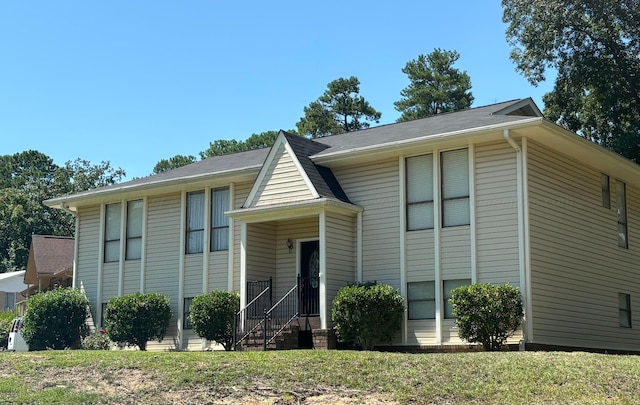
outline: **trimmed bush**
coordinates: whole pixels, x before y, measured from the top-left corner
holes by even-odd
[[[91,333],[83,338],[81,348],[85,350],[110,350],[113,344],[105,332],[101,329],[102,332],[95,332]]]
[[[387,284],[364,283],[346,286],[339,290],[333,302],[332,319],[335,325],[336,333],[339,340],[346,343],[354,343],[366,350],[372,350],[376,343],[390,343],[396,333],[400,330],[404,312],[404,299],[396,289]]]
[[[31,350],[57,349],[56,350],[70,348],[79,343],[81,331],[87,316],[88,300],[79,290],[70,288],[57,288],[28,298],[22,333],[23,337]]]
[[[137,346],[140,350],[145,351],[148,340],[157,340],[161,342],[165,335],[171,318],[170,300],[167,296],[157,293],[135,293],[110,299],[107,304],[104,316],[107,336],[114,342],[133,346]]]
[[[14,309],[15,310],[8,310],[0,311],[0,350],[7,348],[8,344],[8,339],[10,331],[13,321],[18,315],[18,311]]]
[[[452,290],[452,297],[450,301],[453,308],[453,313],[460,338],[472,343],[481,343],[486,351],[494,351],[500,349],[519,327],[523,317],[522,299],[519,289],[510,285],[473,284],[475,285],[462,286]]]
[[[193,326],[195,333],[202,338],[216,342],[222,345],[226,351],[232,350],[233,342],[233,332],[234,318],[240,307],[240,298],[237,293],[218,290],[211,292],[194,297],[190,309],[190,321]]]

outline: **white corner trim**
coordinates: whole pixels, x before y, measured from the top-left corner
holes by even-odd
[[[321,329],[327,329],[328,321],[327,317],[329,316],[328,312],[327,293],[327,286],[326,247],[327,236],[326,227],[326,214],[323,210],[319,216],[319,231],[320,267],[319,271],[320,285],[319,297],[320,311],[320,317]]]
[[[102,325],[102,304],[103,288],[102,284],[104,268],[104,249],[106,208],[106,204],[100,204],[100,211],[99,240],[99,251],[97,267],[97,278],[96,313],[97,325]]]
[[[533,342],[533,329],[532,306],[531,283],[531,259],[530,236],[529,200],[528,185],[528,142],[526,137],[522,137],[522,173],[523,203],[524,246],[525,262],[524,266],[525,278],[525,309],[528,319],[526,323],[526,338],[529,342]]]
[[[228,247],[229,245],[228,254],[228,272],[227,289],[229,292],[233,291],[233,287],[235,247],[235,222],[233,218],[229,216],[229,236]],[[229,206],[233,209],[235,209],[234,205],[235,197],[235,183],[229,183],[229,199],[230,197]]]
[[[405,191],[406,179],[405,157],[401,155],[398,163],[399,171],[398,175],[399,183],[399,195],[398,197],[400,202],[398,205],[400,222],[399,230],[400,270],[400,292],[401,296],[407,299],[407,279],[406,236],[406,195]],[[403,322],[401,332],[401,340],[403,345],[407,343],[408,327],[408,318],[407,320],[408,311],[406,305],[403,318]]]
[[[147,248],[146,250],[147,242],[148,205],[148,195],[143,198],[143,205],[142,228],[142,244],[141,249],[140,272],[140,292],[144,294],[145,287],[145,283],[147,255]]]
[[[440,151],[436,149],[433,152],[433,166],[434,180],[433,184],[434,190],[434,208],[433,212],[434,218],[434,259],[435,281],[435,304],[436,312],[435,316],[436,332],[436,345],[442,345],[442,325],[444,315],[442,301],[443,294],[442,287],[441,264],[441,242],[440,238],[441,234],[441,190],[440,186],[441,182],[440,163]]]
[[[204,221],[203,244],[202,267],[202,292],[208,292],[209,266],[211,250],[210,247],[210,240],[212,221],[211,215],[213,192],[212,188],[208,186],[204,188]]]
[[[471,277],[471,283],[473,284],[477,283],[477,235],[476,212],[476,200],[475,161],[475,144],[470,144],[468,149],[469,153],[469,186],[470,195],[469,193],[470,216],[470,231]]]

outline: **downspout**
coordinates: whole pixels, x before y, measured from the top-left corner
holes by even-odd
[[[527,303],[530,298],[526,295],[527,291],[525,266],[526,262],[525,237],[525,221],[524,210],[523,183],[522,156],[522,150],[515,140],[511,138],[509,129],[504,129],[503,134],[505,139],[516,152],[516,167],[517,199],[518,242],[519,260],[519,271],[520,289],[525,305],[525,315],[523,329],[523,338],[520,344],[520,348],[524,351],[524,343],[529,339],[528,332],[530,322]]]

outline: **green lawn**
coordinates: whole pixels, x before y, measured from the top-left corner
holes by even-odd
[[[217,352],[161,353],[132,351],[46,351],[31,353],[0,353],[0,403],[57,403],[62,404],[135,403],[154,404],[177,403],[330,403],[364,403],[529,404],[572,403],[579,404],[640,404],[640,357],[581,353],[529,352],[410,354],[344,351]]]

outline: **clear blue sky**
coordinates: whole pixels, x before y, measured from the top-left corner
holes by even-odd
[[[327,83],[340,77],[357,76],[361,83],[360,93],[383,115],[380,124],[395,122],[399,114],[392,105],[408,82],[401,70],[408,61],[437,49],[456,50],[462,55],[456,66],[470,74],[475,106],[530,96],[542,108],[541,96],[552,89],[550,81],[535,88],[514,70],[505,38],[500,1],[465,0],[454,2],[417,1],[371,2],[325,0],[320,2],[292,1],[269,2],[259,1],[133,1],[115,0],[98,2],[62,1],[5,1],[0,7],[0,156],[35,149],[49,156],[59,165],[79,157],[95,163],[106,161],[127,171],[127,179],[148,175],[159,160],[179,154],[196,155],[216,139],[243,139],[262,131],[294,128],[306,105],[324,93]]]

